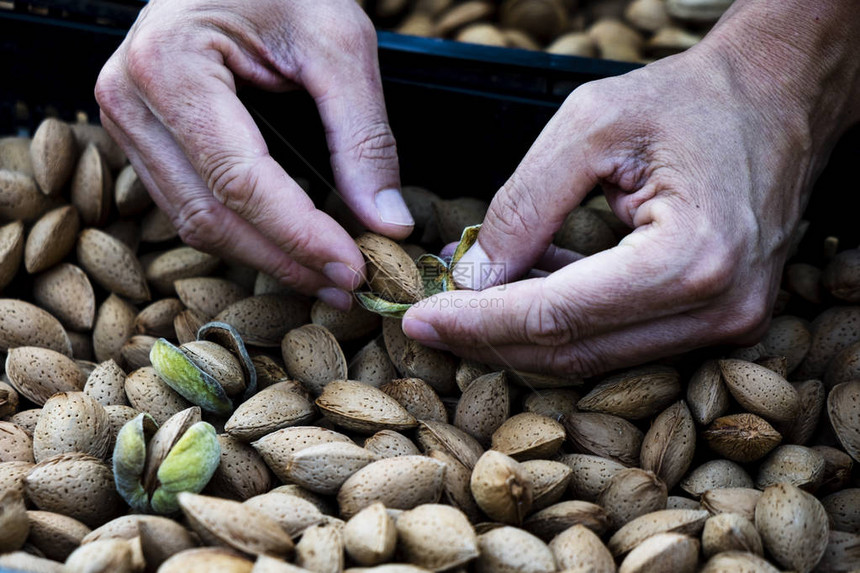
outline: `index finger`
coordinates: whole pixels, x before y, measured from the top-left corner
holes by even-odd
[[[129,49],[129,66],[132,78],[143,101],[170,133],[214,196],[228,208],[250,223],[290,257],[306,267],[319,271],[344,288],[355,289],[363,271],[363,260],[351,237],[328,215],[316,209],[312,201],[269,154],[265,141],[248,111],[236,95],[233,77],[225,64],[225,59],[240,60],[244,57],[238,48],[228,43],[200,53],[189,54],[175,65],[155,68],[153,62],[163,61],[158,45],[139,42]]]

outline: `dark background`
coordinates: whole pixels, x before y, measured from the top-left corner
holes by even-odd
[[[569,92],[582,83],[635,69],[634,64],[463,44],[446,40],[408,37],[386,32],[379,32],[380,60],[390,121],[398,143],[403,185],[422,185],[443,196],[477,196],[489,199],[515,168],[523,154]],[[46,114],[71,120],[82,110],[94,121],[99,117],[92,89],[101,66],[122,40],[142,4],[133,0],[118,1],[12,2],[11,9],[0,7],[0,134],[31,133]],[[308,178],[312,189],[324,188],[315,172],[330,181],[330,170],[320,121],[310,99],[302,91],[276,95],[246,89],[240,95],[265,121],[259,122],[273,154],[294,175]],[[819,179],[806,215],[811,223],[797,258],[819,258],[824,236],[839,236],[841,248],[860,244],[860,232],[851,205],[857,185],[850,168],[860,157],[860,126],[855,126],[840,142]]]

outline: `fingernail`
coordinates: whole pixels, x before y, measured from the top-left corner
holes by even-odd
[[[323,275],[345,291],[351,291],[360,286],[361,278],[359,273],[344,263],[338,262],[328,262],[322,269]]]
[[[332,307],[345,312],[350,309],[352,302],[352,298],[349,293],[341,289],[330,287],[325,287],[316,292],[316,297]]]
[[[441,338],[436,330],[431,324],[419,319],[404,317],[402,321],[402,328],[404,333],[409,337],[423,343],[436,345],[441,343]]]
[[[399,190],[395,189],[385,189],[376,193],[375,198],[375,203],[381,222],[402,226],[414,226],[414,220]]]
[[[504,282],[504,266],[500,264],[493,264],[488,256],[477,241],[461,258],[453,268],[452,275],[456,284],[461,288],[473,290],[481,290],[499,283]]]

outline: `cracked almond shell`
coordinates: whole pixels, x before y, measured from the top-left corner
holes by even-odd
[[[415,262],[409,256],[397,243],[386,237],[374,233],[366,232],[358,236],[355,241],[366,262],[366,271],[367,283],[372,292],[386,300],[397,303],[414,303],[424,298],[423,282]]]

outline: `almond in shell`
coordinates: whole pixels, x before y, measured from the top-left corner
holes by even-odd
[[[225,424],[225,431],[233,437],[246,442],[250,442],[285,427],[302,425],[311,421],[316,415],[316,410],[309,400],[295,391],[291,382],[287,381],[274,384],[260,391],[238,406]]]
[[[137,369],[129,373],[125,382],[125,391],[131,406],[140,412],[145,412],[151,415],[157,424],[162,424],[175,414],[188,408],[192,405],[164,382],[152,366]]]
[[[61,323],[54,316],[37,306],[22,300],[8,299],[0,299],[0,350],[7,351],[12,348],[26,346],[39,347],[52,350],[68,357],[72,357],[71,343],[67,334]]]
[[[278,490],[278,489],[256,495],[244,501],[243,504],[267,516],[278,524],[292,539],[296,539],[309,527],[326,522],[326,517],[316,505],[307,499]]]
[[[47,212],[38,219],[28,233],[24,251],[25,267],[29,273],[34,274],[49,268],[62,260],[74,247],[78,232],[80,223],[77,209],[71,205],[66,205]]]
[[[287,373],[305,386],[317,397],[321,394],[325,385],[334,380],[344,380],[347,375],[347,362],[342,350],[334,335],[323,326],[312,324],[307,324],[288,331],[281,341],[281,353]]]
[[[378,387],[398,377],[398,373],[390,359],[380,336],[369,342],[352,357],[348,364],[348,375],[349,379],[357,380],[369,385]]]
[[[614,474],[627,467],[616,461],[601,456],[586,454],[563,454],[556,459],[571,468],[572,472],[569,487],[570,493],[573,498],[592,502],[597,500],[600,493]]]
[[[273,556],[289,557],[293,554],[295,546],[287,533],[273,520],[264,514],[242,503],[234,501],[186,492],[181,492],[178,497],[179,504],[191,527],[206,544],[222,545],[248,555],[267,554]]]
[[[100,227],[106,223],[110,211],[113,186],[113,177],[102,155],[94,144],[89,144],[83,151],[77,163],[76,169],[71,181],[71,202],[77,208],[84,225]]]
[[[272,472],[268,468],[261,456],[250,446],[226,434],[219,434],[217,438],[220,444],[221,458],[217,468],[202,493],[209,495],[242,501],[270,490],[273,480]]]
[[[181,551],[169,557],[158,569],[159,573],[204,573],[215,571],[226,573],[251,573],[256,563],[234,550],[223,547],[197,547]],[[280,558],[272,557],[278,561],[283,562]]]
[[[40,462],[58,454],[73,452],[82,452],[104,460],[107,456],[111,438],[110,420],[102,405],[83,392],[63,392],[55,394],[45,402],[33,436],[33,450],[36,461]]]
[[[780,375],[765,367],[755,363],[737,359],[722,359],[719,363],[723,377],[733,397],[748,411],[774,422],[791,422],[795,420],[800,410],[800,400],[796,389]]]
[[[756,479],[756,488],[762,490],[771,485],[783,482],[792,484],[800,488],[815,493],[824,478],[825,463],[824,458],[814,450],[804,446],[790,444],[777,447],[761,462]]]
[[[827,548],[829,527],[827,513],[821,502],[812,495],[790,484],[780,483],[766,488],[756,506],[755,515],[755,525],[762,538],[764,546],[777,562],[786,568],[801,572],[811,572],[824,554]]]
[[[21,346],[8,350],[5,368],[9,381],[20,394],[39,406],[43,405],[53,395],[59,392],[74,391],[81,391],[86,381],[85,375],[74,361],[63,354],[49,349],[32,346]]]
[[[766,455],[782,441],[782,436],[764,419],[754,414],[748,413],[726,415],[717,419],[703,432],[703,436],[709,447],[718,454],[730,460],[742,463],[752,462],[760,459]]]
[[[697,569],[700,542],[692,537],[676,533],[659,533],[647,539],[633,549],[624,559],[619,568],[619,573],[643,573],[654,571],[658,568],[679,573],[694,573]]]
[[[219,277],[199,276],[175,280],[174,285],[177,296],[184,306],[197,312],[206,317],[213,317],[232,304],[251,295],[246,289],[232,281]]]
[[[211,274],[221,261],[216,257],[188,246],[179,246],[157,254],[145,267],[145,275],[147,280],[157,292],[171,297],[175,292],[173,283],[177,280],[186,278],[204,276]]]
[[[473,381],[463,394],[458,402],[454,418],[454,425],[475,438],[482,445],[487,446],[491,444],[493,433],[503,424],[510,414],[511,402],[510,389],[506,374],[502,372],[494,372],[482,376]]]
[[[692,536],[698,536],[702,530],[705,522],[711,514],[705,510],[667,509],[648,513],[633,519],[614,533],[607,543],[608,548],[616,558],[622,558],[648,538],[659,533],[677,533]]]
[[[751,520],[741,515],[734,513],[720,513],[709,518],[705,523],[702,533],[702,549],[705,557],[709,558],[718,553],[726,551],[741,551],[753,553],[757,555],[763,555],[762,539]]]
[[[34,175],[42,191],[47,195],[56,195],[70,179],[74,171],[78,156],[77,144],[71,127],[66,123],[56,118],[46,118],[39,125],[35,132],[31,143],[30,152]]]
[[[597,533],[584,525],[578,524],[572,526],[555,536],[548,544],[560,569],[566,571],[591,571],[595,573],[614,573],[617,569],[613,556],[601,540]]]
[[[77,254],[78,262],[95,282],[107,290],[134,302],[150,300],[150,291],[140,263],[133,252],[122,242],[101,230],[93,228],[86,228],[79,233],[77,245]]]
[[[423,281],[415,263],[403,250],[397,243],[386,237],[373,233],[366,232],[358,236],[355,240],[357,246],[364,256],[366,263],[367,284],[374,293],[388,301],[398,303],[414,303],[424,298]]]
[[[408,562],[433,570],[445,570],[465,564],[476,558],[479,554],[476,532],[466,517],[460,510],[445,505],[435,504],[423,504],[413,509],[403,512],[395,522],[398,536],[398,547]]]
[[[716,418],[723,415],[728,411],[730,404],[730,395],[728,389],[723,381],[718,360],[707,360],[692,374],[687,387],[687,403],[694,420],[701,425],[708,425]]]
[[[471,470],[447,452],[433,449],[427,452],[426,456],[445,464],[443,487],[443,495],[446,502],[464,512],[471,522],[478,523],[484,519],[484,515],[475,500],[471,491]]]
[[[594,503],[578,500],[568,500],[559,502],[529,515],[521,526],[526,530],[547,542],[553,539],[559,534],[576,525],[583,525],[601,536],[610,528],[610,517],[604,508]]]
[[[819,378],[825,373],[828,363],[839,351],[856,342],[860,341],[860,329],[857,325],[860,320],[860,307],[854,306],[830,306],[818,314],[809,325],[812,338],[807,354],[795,373],[799,378]]]
[[[378,388],[396,400],[411,414],[418,420],[432,420],[446,423],[448,419],[444,404],[431,386],[419,378],[396,378]]]
[[[527,474],[516,460],[495,450],[488,450],[479,459],[473,470],[470,482],[471,491],[479,507],[493,520],[509,524],[519,525],[530,511],[533,500],[533,487]]]
[[[12,489],[0,492],[0,553],[15,551],[22,547],[29,533],[30,526],[24,498],[20,491]]]
[[[638,468],[626,468],[612,476],[603,490],[598,497],[597,503],[607,511],[613,529],[617,529],[635,518],[648,513],[666,508],[668,494],[666,484],[652,472]]]
[[[521,462],[521,467],[526,472],[533,487],[533,496],[532,511],[537,511],[554,504],[561,500],[567,489],[573,472],[565,463],[546,459],[535,459]]]
[[[860,535],[860,488],[847,488],[831,494],[821,499],[821,501],[829,517],[831,529]]]
[[[407,455],[418,455],[421,453],[413,441],[401,433],[391,430],[380,430],[364,440],[363,447],[377,455],[379,458],[383,458]]]
[[[548,573],[556,571],[555,559],[552,552],[545,542],[521,529],[509,526],[502,526],[494,529],[478,536],[478,547],[479,555],[475,563],[477,573],[516,573],[520,572],[541,573]]]
[[[101,362],[112,359],[121,365],[122,360],[121,353],[122,346],[134,333],[134,320],[138,311],[131,303],[115,294],[111,294],[100,305],[97,312],[92,335],[94,356],[97,362]]]
[[[738,515],[750,521],[754,521],[755,515],[755,507],[760,497],[762,492],[756,489],[743,487],[728,487],[709,490],[703,493],[701,497],[701,506],[715,515],[726,513]]]
[[[93,288],[86,274],[78,267],[69,263],[60,263],[35,277],[33,283],[33,299],[41,306],[58,318],[65,326],[74,331],[90,331],[94,325],[96,308],[96,300]]]
[[[838,384],[830,392],[827,399],[827,408],[831,425],[845,451],[856,461],[860,461],[860,381],[851,381]]]
[[[72,517],[50,511],[38,510],[31,510],[27,512],[30,523],[30,533],[27,543],[47,559],[62,562],[80,545],[82,540],[92,531],[87,525]]]
[[[570,443],[575,451],[605,457],[627,466],[638,466],[643,434],[635,425],[621,417],[595,412],[578,412],[562,420]]]
[[[397,531],[394,521],[387,512],[384,505],[380,503],[374,503],[360,511],[345,523],[343,532],[345,549],[348,555],[359,564],[365,566],[377,565],[392,560],[397,542]]]
[[[673,368],[660,365],[649,365],[629,369],[621,373],[606,378],[596,386],[577,403],[577,408],[582,411],[606,413],[631,420],[646,418],[655,414],[667,406],[679,396],[681,389],[679,372]]]
[[[0,169],[5,169],[33,175],[33,167],[30,155],[31,138],[20,136],[6,136],[0,138]]]
[[[753,488],[755,483],[747,471],[739,463],[726,459],[712,459],[698,466],[682,479],[679,486],[686,492],[697,497],[702,495],[709,490],[734,487]]]
[[[409,509],[425,503],[434,503],[438,501],[442,492],[445,464],[424,456],[400,456],[376,461],[369,464],[352,475],[342,485],[337,495],[341,517],[348,520],[360,510],[377,501],[392,509]]]
[[[419,422],[416,436],[416,440],[424,452],[436,449],[449,453],[470,470],[474,467],[480,457],[484,453],[484,449],[477,440],[462,430],[451,424],[426,420]]]
[[[50,457],[35,465],[25,479],[26,496],[40,509],[66,515],[80,521],[90,527],[100,526],[118,515],[124,505],[115,488],[111,469],[103,460],[84,453],[75,452],[60,454]]]
[[[492,435],[492,448],[508,455],[519,461],[538,458],[550,458],[556,454],[565,438],[565,431],[562,424],[553,419],[533,413],[524,412],[515,415],[504,421]]]
[[[308,322],[310,310],[310,303],[308,299],[295,295],[286,296],[269,294],[253,296],[242,299],[226,307],[213,318],[214,321],[227,323],[236,329],[246,345],[273,348],[279,347],[286,333]]]
[[[340,487],[347,478],[368,464],[379,459],[375,454],[355,444],[344,442],[332,442],[308,447],[296,452],[289,457],[284,470],[291,482],[300,485],[313,492],[330,495],[336,494]]]
[[[453,392],[456,388],[456,372],[458,364],[457,360],[451,353],[427,347],[408,337],[403,333],[400,320],[389,318],[382,318],[384,344],[390,359],[401,377],[422,379],[433,387],[440,396],[445,396]]]
[[[324,573],[338,573],[343,571],[345,558],[342,530],[340,525],[335,522],[327,522],[308,527],[303,533],[295,548],[296,558],[296,564],[306,570]]]
[[[152,204],[152,200],[148,192],[142,182],[139,178],[133,166],[129,164],[122,168],[117,175],[113,191],[114,195],[114,199],[119,215],[123,217],[129,217],[141,214]]]
[[[0,226],[0,290],[8,285],[15,277],[20,266],[23,256],[25,243],[24,234],[24,225],[22,221],[14,221]]]
[[[335,380],[324,387],[322,394],[316,399],[316,404],[325,416],[337,425],[361,433],[373,433],[382,429],[403,430],[415,427],[417,423],[416,419],[392,397],[378,389],[356,381],[344,380]]]
[[[35,461],[33,451],[33,444],[32,437],[22,428],[10,422],[0,420],[0,462],[4,463],[15,462],[21,462],[32,463]]]
[[[21,220],[27,222],[37,219],[52,206],[51,202],[39,189],[34,178],[28,175],[0,168],[0,214],[4,219]]]
[[[250,444],[263,458],[266,463],[281,481],[285,482],[289,481],[284,469],[291,454],[312,445],[333,442],[353,442],[350,438],[336,431],[316,426],[294,426],[281,429],[265,435]]]
[[[174,322],[176,315],[184,309],[182,302],[178,298],[168,297],[154,302],[142,309],[135,318],[134,325],[135,331],[139,334],[143,334],[155,337],[163,337],[171,339],[175,338]]]

